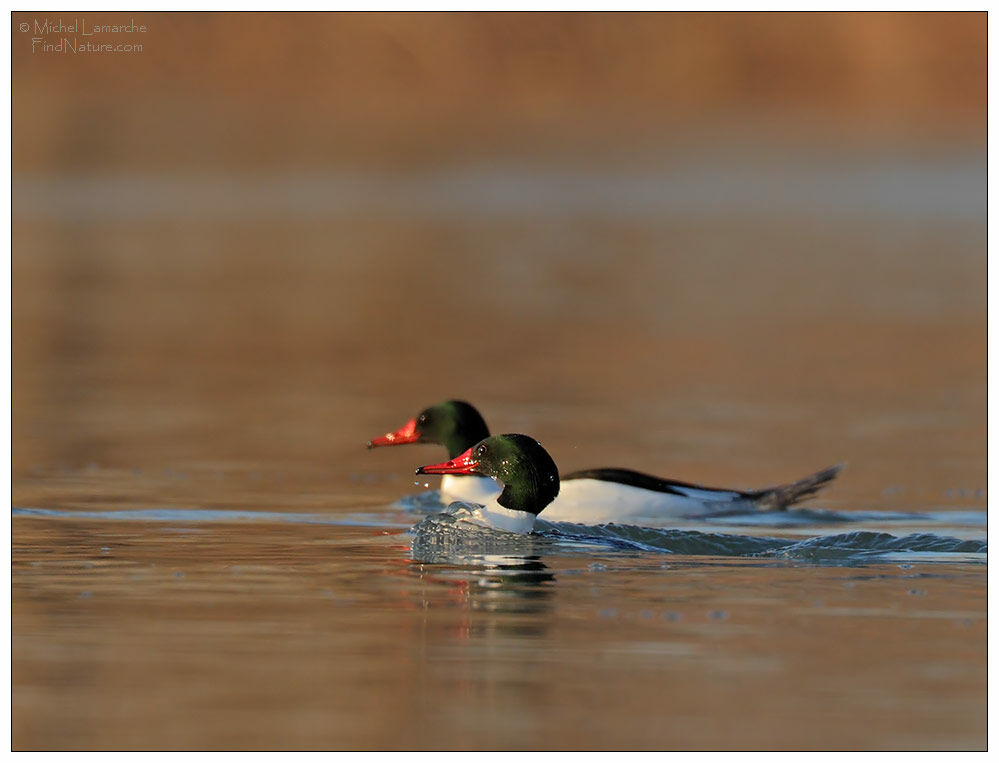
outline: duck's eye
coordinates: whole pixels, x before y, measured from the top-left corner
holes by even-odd
[[[486,445],[480,445],[475,449],[476,456],[480,458],[485,456],[488,450]]]
[[[429,416],[425,413],[421,413],[418,419],[418,423],[422,425],[426,424],[429,420]]]

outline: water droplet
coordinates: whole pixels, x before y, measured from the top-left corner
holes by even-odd
[[[184,578],[184,574],[182,571],[178,571],[174,573],[174,577],[178,579],[180,579]]]
[[[599,612],[600,616],[606,618],[616,618],[617,614],[617,610],[612,608],[604,609]]]
[[[908,589],[908,594],[916,596],[925,596],[925,591],[921,589]]]
[[[594,562],[589,565],[588,569],[595,572],[598,571],[604,571],[608,568],[603,564],[598,562]]]
[[[667,620],[673,622],[677,622],[682,620],[682,614],[672,611],[668,611],[662,616]]]
[[[728,619],[729,616],[727,612],[723,610],[713,610],[708,613],[708,617],[712,619],[719,620],[723,620]]]

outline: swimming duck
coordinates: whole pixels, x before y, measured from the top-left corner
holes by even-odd
[[[815,493],[842,470],[841,464],[820,471],[789,484],[748,491],[708,487],[682,481],[662,478],[625,468],[599,468],[583,470],[560,476],[561,489],[544,510],[545,520],[587,523],[634,521],[641,519],[685,518],[711,515],[744,513],[762,510],[781,511]],[[368,448],[415,443],[430,443],[444,445],[451,460],[457,459],[490,435],[481,413],[466,401],[450,400],[427,408],[398,429],[368,442]],[[493,478],[480,470],[427,472],[444,475],[440,487],[442,502],[465,501],[485,506],[502,491]]]
[[[537,515],[548,507],[558,494],[560,482],[556,465],[545,449],[534,439],[522,434],[505,434],[487,437],[457,456],[441,463],[419,467],[415,473],[423,475],[479,476],[497,480],[503,488],[483,503],[467,502],[454,503],[449,508],[449,514],[461,521],[514,533],[530,533]]]

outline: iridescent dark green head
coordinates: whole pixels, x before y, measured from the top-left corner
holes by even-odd
[[[445,445],[450,458],[457,456],[484,438],[489,437],[489,431],[482,417],[474,407],[465,401],[451,400],[427,408],[399,429],[369,441],[368,447],[404,444],[416,442]]]
[[[417,470],[417,474],[478,474],[493,477],[502,482],[504,489],[498,499],[499,504],[509,509],[538,514],[557,497],[560,485],[557,467],[547,451],[533,438],[520,434],[504,434],[486,438],[464,452],[443,463],[422,467]]]
[[[489,435],[489,430],[481,415],[471,404],[458,400],[451,400],[427,408],[416,417],[416,430],[421,433],[421,440],[441,444],[447,448],[449,457],[458,455]]]

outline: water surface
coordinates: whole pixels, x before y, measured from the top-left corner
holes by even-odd
[[[965,156],[902,157],[880,162],[720,160],[698,171],[649,162],[644,168],[469,168],[395,177],[232,178],[14,176],[13,736],[15,749],[225,748],[442,749],[982,749],[986,725],[985,234],[979,167]],[[623,466],[721,487],[763,488],[846,460],[848,469],[801,512],[678,522],[657,528],[581,528],[545,523],[527,540],[439,538],[420,547],[410,529],[429,507],[398,499],[434,487],[414,480],[413,469],[444,455],[429,445],[366,452],[363,443],[448,396],[478,404],[495,431],[523,431],[541,439],[563,470]]]

